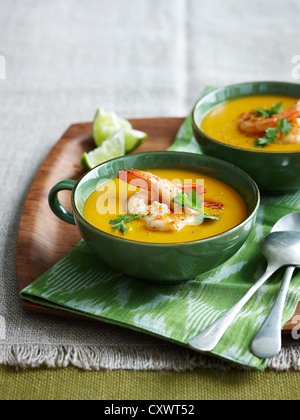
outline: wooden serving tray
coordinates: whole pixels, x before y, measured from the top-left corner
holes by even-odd
[[[17,247],[17,278],[18,290],[21,291],[64,257],[81,239],[80,235],[75,227],[60,220],[53,214],[48,205],[48,193],[57,182],[68,179],[78,180],[85,172],[80,164],[80,159],[83,153],[94,149],[94,143],[91,135],[92,123],[80,123],[70,126],[48,155],[37,174],[30,189],[24,205],[19,227]],[[153,119],[136,119],[131,121],[134,128],[148,133],[149,137],[146,142],[137,149],[134,153],[153,151],[166,150],[172,143],[183,120],[182,118],[157,118]],[[38,305],[21,299],[21,305],[26,310],[72,318],[83,318],[78,315]],[[70,210],[70,192],[61,192],[60,199],[63,205]],[[284,327],[283,332],[290,334],[295,325],[291,321]],[[300,316],[300,303],[295,314]]]

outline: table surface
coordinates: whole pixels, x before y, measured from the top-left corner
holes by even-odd
[[[26,371],[16,371],[11,368],[1,367],[0,372],[0,400],[7,400],[110,400],[135,400],[139,401],[152,400],[183,400],[187,401],[216,400],[299,400],[299,372],[284,372],[276,375],[272,372],[263,373],[259,372],[233,370],[229,371],[223,371],[200,369],[184,372],[160,372],[108,371],[84,372],[71,367],[63,369],[33,369]]]
[[[279,80],[297,82],[296,62],[299,57],[299,29],[298,19],[300,8],[298,0],[281,1],[237,0],[172,0],[172,8],[170,0],[88,0],[84,3],[78,0],[54,0],[48,3],[36,0],[2,1],[0,20],[0,103],[2,117],[0,123],[0,173],[2,181],[0,207],[0,316],[6,321],[6,338],[0,344],[36,343],[40,339],[47,343],[57,342],[71,337],[73,327],[61,321],[45,318],[23,312],[18,303],[15,267],[15,252],[19,220],[26,195],[34,176],[45,157],[67,127],[73,123],[92,120],[96,108],[100,106],[126,117],[186,116],[206,85],[223,85],[252,80]],[[57,370],[40,369],[17,373],[10,368],[2,367],[0,371],[0,398],[54,398],[64,396],[71,399],[75,396],[86,398],[147,398],[219,398],[223,395],[229,398],[259,398],[291,396],[296,387],[296,374],[292,372],[274,375],[251,372],[225,372],[198,370],[183,373],[169,372],[82,372],[72,368]]]

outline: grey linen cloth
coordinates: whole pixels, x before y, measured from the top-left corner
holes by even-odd
[[[295,81],[295,61],[300,53],[300,29],[299,24],[300,4],[298,0],[204,0],[53,0],[46,2],[35,0],[0,0],[0,165],[1,187],[0,214],[0,363],[20,367],[37,367],[42,365],[61,367],[72,365],[85,369],[169,369],[181,371],[199,366],[227,368],[227,364],[145,335],[94,321],[80,321],[25,312],[21,309],[17,293],[15,260],[18,225],[25,199],[35,174],[48,153],[68,126],[76,122],[92,120],[96,108],[100,106],[126,117],[186,116],[206,85],[223,85],[252,80],[272,80]],[[278,370],[294,368],[298,370],[300,365],[296,343],[292,340],[278,357],[269,361],[268,366]]]

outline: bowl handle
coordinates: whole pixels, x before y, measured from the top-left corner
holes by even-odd
[[[70,180],[64,180],[55,185],[50,192],[48,198],[49,205],[54,214],[59,218],[64,221],[70,224],[75,225],[75,220],[73,214],[66,210],[61,204],[58,198],[58,194],[59,192],[64,190],[68,190],[72,191],[73,190],[75,185],[76,185],[76,181]]]

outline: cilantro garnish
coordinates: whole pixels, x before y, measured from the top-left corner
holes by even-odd
[[[195,222],[200,224],[206,219],[218,220],[221,218],[218,216],[211,216],[203,211],[203,202],[201,199],[200,195],[195,192],[196,191],[192,191],[187,195],[183,192],[177,194],[177,195],[171,202],[179,205],[183,207],[184,208],[188,208],[198,212],[200,213],[195,217]]]
[[[176,196],[171,202],[179,205],[183,207],[184,208],[189,208],[196,211],[201,212],[202,212],[203,207],[203,203],[201,199],[199,194],[198,194],[194,191],[192,191],[187,195],[183,192],[178,193]]]
[[[145,216],[145,214],[140,214],[142,215],[119,215],[116,219],[109,221],[109,224],[113,225],[112,228],[114,230],[118,230],[122,232],[125,234],[129,228],[130,227],[127,227],[125,223],[129,223],[132,221]]]
[[[271,117],[280,113],[283,112],[283,103],[281,102],[274,106],[268,110],[265,110],[260,107],[259,109],[256,109],[252,112],[259,114],[263,117]]]
[[[277,138],[279,133],[281,132],[286,136],[290,133],[291,129],[291,123],[286,119],[281,119],[278,124],[275,128],[267,128],[265,137],[257,139],[254,143],[255,147],[264,147],[274,142]]]

